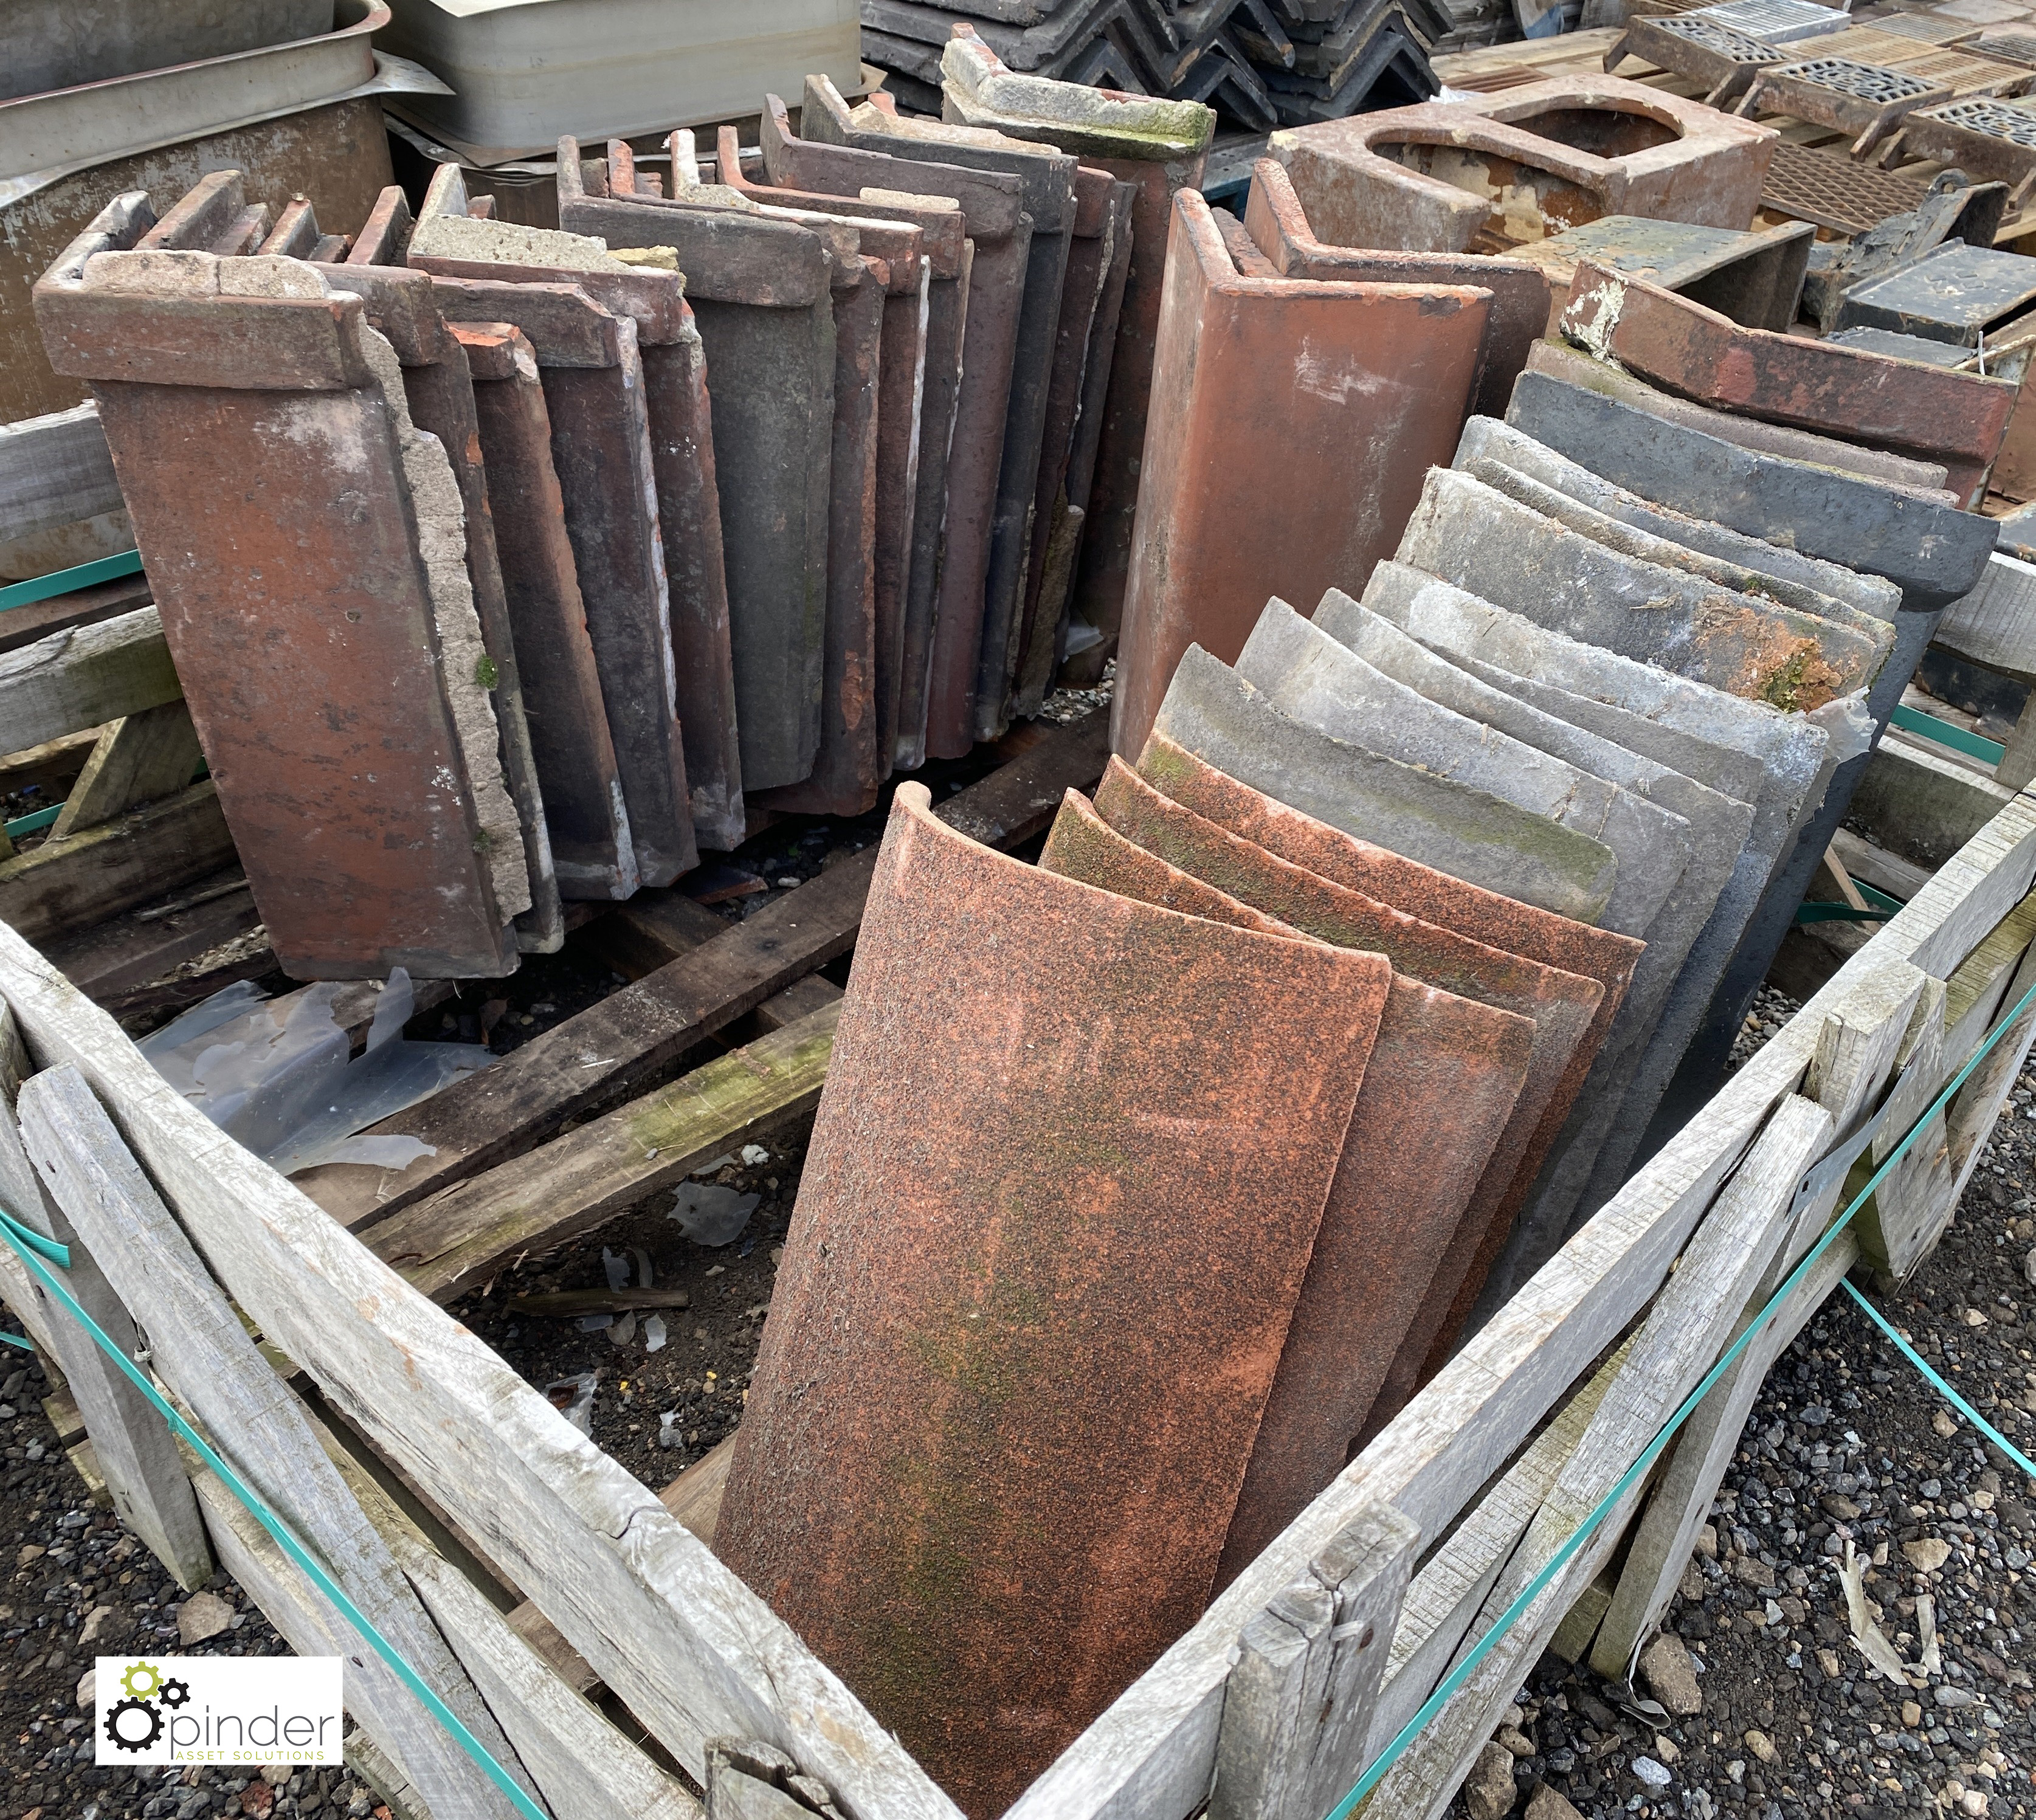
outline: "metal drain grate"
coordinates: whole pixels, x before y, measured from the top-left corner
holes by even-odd
[[[1789,43],[1848,28],[1853,23],[1848,14],[1808,0],[1724,0],[1724,3],[1702,8],[1695,16],[1708,18],[1772,44]]]
[[[1936,44],[1951,44],[1967,42],[1978,35],[1978,28],[1959,21],[1940,18],[1927,13],[1887,15],[1873,19],[1872,30]]]
[[[1877,104],[1905,100],[1930,92],[1934,85],[1920,77],[1837,58],[1824,58],[1787,65],[1770,73],[1772,80],[1804,83],[1836,93]]]
[[[1930,111],[1932,118],[1960,129],[2036,149],[2036,111],[1986,99],[1980,98],[1949,103]]]
[[[1774,46],[1711,17],[1695,14],[1653,21],[1653,28],[1674,36],[1720,58],[1737,63],[1767,64],[1775,62],[1778,55]]]
[[[1913,211],[1922,203],[1929,188],[1923,181],[1874,171],[1838,153],[1800,146],[1784,139],[1778,142],[1762,194],[1763,209],[1850,235],[1862,233],[1892,215]]]
[[[1985,39],[1970,47],[1977,53],[2036,68],[2036,35],[2024,33],[2008,33]]]

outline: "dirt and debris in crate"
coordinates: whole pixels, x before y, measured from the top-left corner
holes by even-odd
[[[745,1147],[721,1167],[696,1175],[679,1193],[663,1189],[590,1236],[577,1237],[553,1257],[530,1258],[497,1276],[488,1294],[464,1297],[450,1311],[540,1389],[597,1373],[590,1415],[591,1438],[653,1490],[661,1489],[733,1431],[739,1422],[804,1158],[805,1132],[794,1140]],[[607,1260],[629,1291],[683,1291],[687,1306],[634,1307],[605,1316],[556,1317],[518,1309],[517,1298],[568,1291],[605,1291],[614,1287]],[[724,1214],[753,1194],[757,1199],[734,1237],[719,1245],[695,1242],[672,1215],[677,1202],[708,1200],[707,1217]],[[704,1197],[690,1191],[705,1188],[726,1193]],[[664,1343],[650,1349],[659,1327]]]

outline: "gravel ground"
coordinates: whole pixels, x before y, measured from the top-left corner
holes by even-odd
[[[2036,1494],[2025,1475],[1952,1410],[1848,1298],[1831,1302],[1770,1373],[1667,1621],[1669,1647],[1645,1657],[1634,1692],[1679,1712],[1699,1698],[1702,1709],[1657,1728],[1597,1677],[1545,1655],[1457,1807],[1477,1820],[1521,1810],[1533,1820],[1625,1814],[1778,1820],[1911,1814],[2023,1817],[2035,1814],[2036,1668]],[[2023,1073],[1943,1242],[1901,1292],[1868,1291],[1889,1319],[2008,1439],[2036,1453],[2036,1072]],[[1903,1686],[1872,1676],[1852,1635],[1838,1569],[1848,1539],[1867,1561],[1863,1588],[1882,1631],[1911,1672]],[[1759,1027],[1794,1008],[1778,995],[1763,995],[1737,1061],[1771,1033]]]
[[[0,1434],[6,1440],[0,1494],[0,1733],[16,1740],[0,1759],[0,1816],[30,1820],[194,1820],[202,1816],[315,1816],[317,1820],[368,1816],[377,1805],[362,1784],[341,1770],[274,1769],[252,1778],[242,1771],[94,1766],[89,1690],[78,1698],[95,1655],[139,1652],[207,1655],[286,1655],[288,1649],[239,1588],[221,1577],[202,1593],[188,1597],[109,1512],[93,1509],[40,1402],[51,1389],[28,1356],[8,1347],[0,1362]]]

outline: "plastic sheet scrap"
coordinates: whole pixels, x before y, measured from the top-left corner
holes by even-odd
[[[356,1136],[362,1130],[424,1099],[496,1059],[483,1045],[409,1042],[401,1034],[414,1008],[408,973],[398,968],[380,992],[364,1053],[351,1060],[349,1035],[334,1016],[333,1004],[349,982],[326,982],[273,1001],[253,982],[239,982],[211,996],[144,1040],[140,1050],[168,1082],[223,1130],[285,1175],[335,1161],[398,1169],[434,1148],[403,1135]]]

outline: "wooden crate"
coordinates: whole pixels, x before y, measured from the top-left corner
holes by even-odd
[[[70,1282],[111,1332],[148,1329],[154,1372],[228,1460],[248,1474],[392,1636],[407,1637],[448,1703],[488,1720],[555,1814],[690,1816],[696,1806],[676,1765],[722,1811],[820,1786],[846,1820],[955,1814],[950,1799],[707,1547],[717,1489],[711,1460],[653,1497],[436,1305],[508,1243],[556,1241],[753,1132],[802,1117],[824,1078],[835,1005],[809,970],[851,941],[860,902],[837,868],[788,899],[811,926],[789,960],[774,925],[687,929],[673,906],[623,932],[646,966],[735,1004],[800,992],[752,1042],[560,1137],[526,1125],[512,1160],[356,1234],[220,1133],[163,1082],[104,1012],[11,929],[0,930],[0,1199],[77,1249]],[[1017,1820],[1279,1814],[1319,1820],[1643,1449],[1831,1218],[1845,1178],[1798,1202],[1805,1172],[1880,1108],[1886,1119],[1855,1171],[1872,1166],[2030,982],[2036,793],[2010,797],[1667,1147],[1575,1237],[1016,1805]],[[1767,1319],[1653,1478],[1631,1494],[1386,1778],[1377,1812],[1440,1813],[1536,1656],[1627,1537],[1620,1577],[1571,1633],[1601,1671],[1622,1675],[1672,1588],[1766,1366],[1856,1263],[1904,1275],[1940,1233],[2030,1042],[2025,1016],[1789,1300]],[[222,1484],[165,1445],[161,1419],[92,1355],[9,1253],[0,1254],[0,1293],[62,1365],[115,1502],[187,1584],[222,1561],[298,1649],[347,1653],[365,1762],[417,1814],[509,1810],[368,1654]],[[970,832],[1009,841],[1039,824],[1101,748],[1093,728],[1054,733],[949,805]],[[674,1134],[651,1159],[614,1135],[650,1109]],[[425,1257],[415,1242],[427,1219],[443,1244]],[[534,1181],[515,1219],[501,1197]]]

